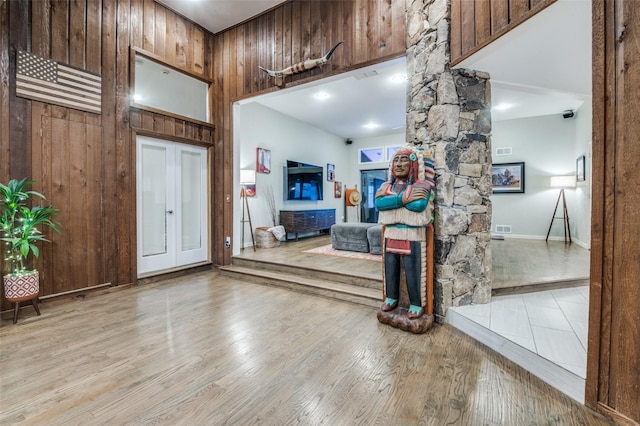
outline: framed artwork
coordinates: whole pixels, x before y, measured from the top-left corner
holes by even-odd
[[[337,198],[341,198],[342,196],[342,182],[338,181],[335,181],[334,184],[334,197]]]
[[[335,165],[333,164],[327,164],[327,181],[332,182],[335,180]]]
[[[245,184],[243,189],[241,189],[241,196],[254,197],[256,196],[256,185],[255,183],[253,184]]]
[[[580,182],[586,180],[585,167],[585,155],[582,155],[577,158],[576,163],[576,181]]]
[[[262,148],[256,148],[256,171],[260,173],[266,173],[266,174],[270,173],[271,158],[271,154],[270,150]]]
[[[525,162],[518,162],[516,163],[501,163],[492,165],[492,179],[493,193],[525,193]]]

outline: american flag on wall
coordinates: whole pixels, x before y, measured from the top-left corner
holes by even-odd
[[[58,63],[38,56],[25,51],[18,51],[17,59],[16,94],[21,97],[62,106],[101,114],[101,76]]]

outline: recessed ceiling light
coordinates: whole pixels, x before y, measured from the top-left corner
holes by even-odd
[[[391,76],[391,81],[395,83],[398,82],[403,82],[407,80],[407,78],[406,74],[402,73],[398,73]]]
[[[142,100],[142,96],[139,94],[134,94],[134,101],[137,102],[141,101]]]
[[[501,111],[507,110],[513,107],[513,104],[507,103],[501,103],[496,105],[491,109]]]
[[[369,122],[369,123],[363,125],[362,127],[369,129],[373,129],[379,127],[379,124],[373,122]]]
[[[315,98],[319,100],[324,100],[330,97],[329,93],[322,91],[318,92],[317,92],[313,95],[314,97]]]

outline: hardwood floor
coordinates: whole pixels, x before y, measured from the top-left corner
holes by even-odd
[[[592,425],[609,424],[605,419],[449,325],[436,324],[426,335],[413,335],[376,322],[376,309],[227,278],[216,272],[201,273],[66,303],[42,303],[40,317],[27,307],[15,326],[7,316],[0,324],[0,424],[55,425],[183,425],[259,424],[274,425],[343,425],[360,424],[407,425],[419,424],[436,425],[521,425],[525,424]]]
[[[588,285],[590,266],[590,251],[574,243],[566,244],[562,241],[550,241],[526,239],[509,239],[502,240],[491,240],[493,266],[492,264],[492,290],[520,287],[551,286],[560,282],[581,281]]]
[[[327,255],[310,253],[304,251],[332,243],[328,234],[316,237],[303,238],[298,241],[293,240],[285,242],[282,242],[280,246],[267,249],[258,249],[254,252],[251,247],[243,249],[237,257],[249,259],[266,260],[270,262],[288,265],[295,265],[318,270],[327,271],[344,274],[351,274],[364,277],[377,278],[382,279],[382,268],[381,263],[369,260],[357,259]]]
[[[492,258],[492,289],[501,291],[501,294],[512,292],[517,288],[522,287],[529,291],[535,287],[554,288],[563,283],[587,285],[589,276],[589,251],[576,244],[565,244],[565,242],[524,239],[491,240]],[[250,248],[243,249],[238,257],[242,258],[266,260],[270,262],[301,266],[314,269],[378,278],[382,279],[381,265],[377,262],[316,254],[304,253],[305,250],[323,245],[330,244],[330,236],[325,236],[306,238],[295,241],[284,242],[278,247],[254,251]]]

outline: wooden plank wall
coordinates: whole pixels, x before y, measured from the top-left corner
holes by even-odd
[[[71,292],[105,284],[113,287],[136,282],[135,199],[135,134],[143,134],[211,147],[212,227],[212,261],[216,264],[230,264],[231,251],[224,248],[224,237],[233,233],[232,213],[233,189],[232,101],[405,55],[405,16],[403,0],[376,0],[292,1],[220,34],[214,35],[152,0],[17,0],[0,3],[0,12],[2,56],[0,60],[0,105],[3,113],[0,122],[1,179],[28,177],[38,181],[35,188],[47,195],[50,203],[60,210],[61,235],[50,235],[53,244],[42,245],[42,255],[35,265],[42,273],[42,296]],[[132,47],[142,49],[167,63],[214,81],[214,128],[128,106],[130,51]],[[100,74],[103,80],[102,114],[94,114],[18,98],[10,88],[15,85],[15,54],[18,49],[30,50],[38,55]],[[319,57],[339,41],[345,42],[324,67],[291,77],[281,86],[258,69],[258,65],[280,69],[310,57]]]
[[[216,35],[214,43],[216,90],[214,107],[216,119],[214,182],[224,190],[215,194],[214,217],[224,217],[224,226],[217,229],[213,239],[215,247],[223,247],[225,235],[232,235],[233,228],[231,202],[233,195],[233,184],[231,171],[233,164],[232,123],[232,103],[237,100],[311,81],[338,73],[405,55],[405,0],[330,0],[326,1],[292,1],[277,7],[261,16]],[[284,84],[259,70],[259,65],[269,69],[280,70],[303,60],[320,57],[339,41],[345,41],[335,52],[330,61],[322,67],[285,78]],[[230,250],[214,250],[216,264],[229,264],[231,255]]]
[[[522,23],[557,0],[451,0],[451,66],[455,65]]]
[[[141,48],[169,63],[210,79],[213,75],[212,34],[151,0],[41,0],[37,1],[17,0],[0,3],[1,45],[0,70],[0,104],[3,113],[0,122],[1,180],[28,177],[37,181],[35,188],[46,195],[50,203],[60,211],[58,218],[62,225],[62,235],[49,234],[53,244],[45,244],[36,265],[41,274],[42,296],[71,292],[105,284],[116,286],[131,284],[136,281],[135,210],[135,134],[139,133],[206,146],[213,144],[213,127],[129,107],[129,47]],[[38,55],[100,74],[103,80],[102,114],[93,114],[15,97],[15,53],[17,49],[29,50]]]
[[[638,139],[640,121],[634,118],[640,113],[640,101],[636,95],[640,90],[640,11],[635,0],[594,0],[592,10],[593,24],[593,182],[603,182],[593,185],[590,311],[586,397],[586,404],[612,417],[620,424],[638,424],[640,420],[640,310],[638,302],[640,298],[640,236],[637,230],[640,223],[640,191],[637,184],[640,180],[640,170],[637,165],[640,154]]]

